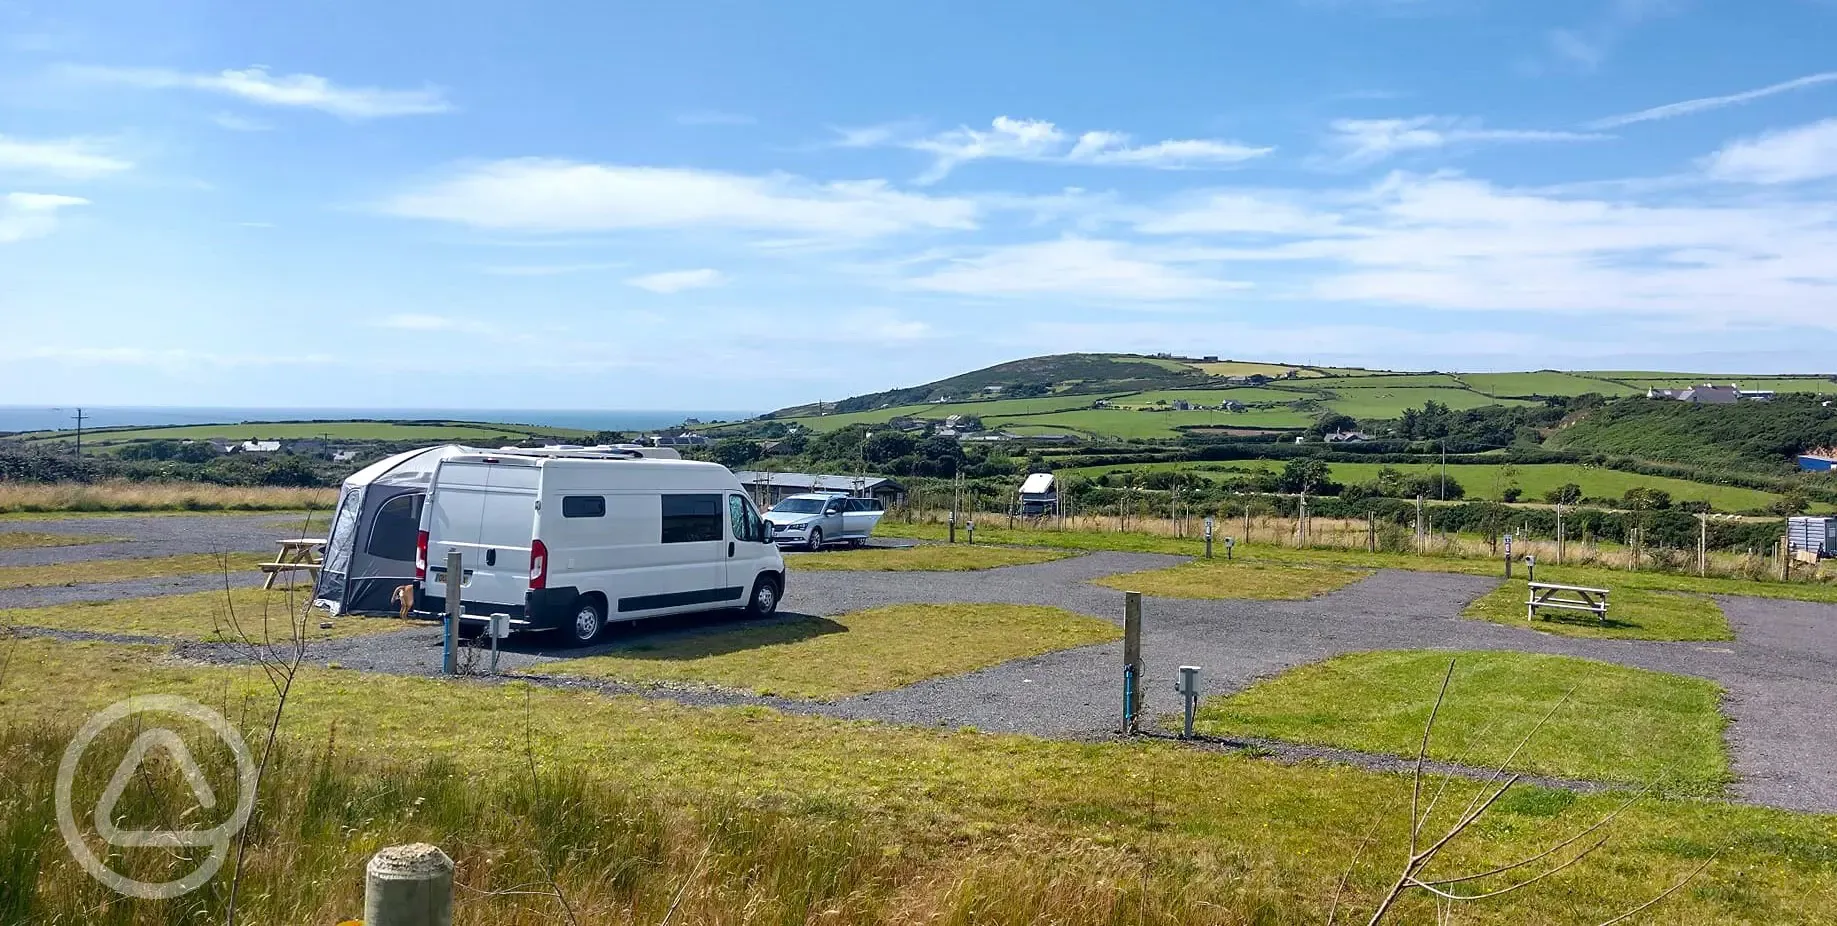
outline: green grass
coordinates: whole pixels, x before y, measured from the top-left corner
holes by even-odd
[[[1120,639],[1120,630],[1108,622],[1050,607],[990,604],[891,605],[832,617],[789,617],[762,623],[726,623],[647,638],[605,654],[545,664],[530,671],[542,674],[602,678],[641,683],[696,684],[798,698],[825,700],[903,687],[928,678],[959,674],[1052,651]]]
[[[524,425],[503,425],[484,423],[402,423],[379,421],[327,421],[320,422],[265,423],[257,422],[98,430],[85,431],[85,439],[100,444],[111,444],[137,440],[282,439],[308,439],[324,437],[336,440],[452,441],[516,441],[532,435],[566,437],[584,436],[593,432],[574,429]],[[36,441],[68,441],[73,439],[73,432],[61,431],[25,436]]]
[[[1719,712],[1720,687],[1706,680],[1646,671],[1569,657],[1497,652],[1385,651],[1350,655],[1295,669],[1232,696],[1207,699],[1201,706],[1198,728],[1211,735],[1260,737],[1394,755],[1415,755],[1449,660],[1455,660],[1455,674],[1435,723],[1430,758],[1491,767],[1503,761],[1565,695],[1569,697],[1511,764],[1512,770],[1570,778],[1631,784],[1661,781],[1669,793],[1697,796],[1718,795],[1732,776],[1721,738],[1725,720]]]
[[[1309,368],[1286,364],[1246,361],[1225,360],[1227,361],[1199,362],[1186,365],[1200,370],[1208,375],[1226,377],[1261,375],[1273,378],[1280,377],[1294,370],[1300,378],[1318,377],[1320,372]]]
[[[295,590],[291,596],[281,588],[270,591],[255,589],[219,590],[171,596],[74,603],[32,608],[0,610],[0,626],[10,626],[83,631],[201,641],[239,641],[244,637],[282,642],[290,639],[290,609],[304,607],[311,590]],[[345,616],[334,619],[314,610],[304,622],[308,640],[321,640],[399,631],[415,626],[399,620]],[[331,628],[320,628],[322,622],[332,623]]]
[[[1362,420],[1399,418],[1406,409],[1422,407],[1428,400],[1441,403],[1457,411],[1496,405],[1527,405],[1535,403],[1512,399],[1494,399],[1479,393],[1459,388],[1405,387],[1386,387],[1338,391],[1340,397],[1326,403],[1333,411]]]
[[[1320,923],[1355,849],[1371,839],[1345,890],[1359,923],[1395,876],[1395,857],[1407,840],[1408,778],[1329,764],[1289,765],[1160,742],[1072,742],[858,723],[751,708],[692,708],[666,702],[518,685],[468,685],[305,667],[280,725],[284,755],[264,789],[262,838],[252,841],[244,914],[251,922],[316,923],[357,915],[364,859],[380,845],[426,839],[457,858],[465,921],[520,926],[554,923],[557,908],[538,895],[493,893],[545,879],[534,859],[547,860],[585,923],[656,923],[681,885],[687,884],[681,922],[964,923]],[[1827,922],[1837,894],[1837,819],[1714,802],[1640,802],[1612,825],[1612,848],[1542,885],[1462,908],[1465,924],[1600,923],[1671,886],[1714,854],[1699,879],[1648,914],[1650,921],[1712,926]],[[160,649],[20,640],[0,687],[0,707],[16,732],[75,720],[130,693],[169,693],[204,700],[257,729],[273,696],[259,672],[171,663]],[[1,884],[33,884],[36,912],[7,911],[12,920],[85,923],[112,897],[69,862],[51,813],[52,778],[70,731],[46,728],[35,744],[0,748],[0,771],[23,800],[0,801],[0,830],[11,843]],[[1479,871],[1539,852],[1593,823],[1622,799],[1519,788],[1446,850],[1444,871]],[[1415,897],[1398,910],[1395,923],[1433,922],[1433,906]],[[1457,781],[1442,802],[1441,826],[1474,790]],[[322,773],[311,757],[364,766],[352,772]],[[115,751],[101,750],[91,792],[107,777]],[[194,894],[197,903],[220,912],[222,891]],[[526,746],[539,769],[536,783],[526,772]]]
[[[1172,438],[1180,435],[1175,426],[1263,428],[1280,429],[1305,428],[1313,422],[1313,415],[1286,409],[1263,409],[1240,412],[1227,412],[1214,410],[1153,412],[1116,409],[1087,409],[1082,410],[1021,417],[984,417],[984,426],[991,429],[1006,427],[1012,424],[1046,426],[1117,438]]]
[[[0,566],[0,589],[121,581],[156,577],[211,573],[252,571],[258,563],[270,560],[272,554],[233,553],[229,554],[183,554],[166,556],[73,562],[40,565]]]
[[[1071,556],[1067,551],[961,544],[951,545],[925,544],[905,549],[877,549],[786,554],[787,566],[794,571],[972,571],[1049,562]]]
[[[1317,568],[1305,566],[1215,560],[1199,560],[1164,569],[1116,575],[1095,580],[1097,584],[1118,590],[1135,591],[1154,597],[1199,599],[1305,600],[1336,590],[1371,575],[1371,571],[1333,567]]]
[[[30,531],[10,531],[0,531],[0,550],[58,547],[117,542],[128,539],[97,534],[38,532]]]
[[[1642,390],[1616,382],[1566,372],[1540,371],[1533,372],[1461,374],[1460,379],[1473,390],[1489,395],[1510,396],[1571,396],[1594,393],[1610,396],[1629,395]]]
[[[1288,403],[1318,399],[1319,392],[1305,391],[1308,387],[1296,385],[1290,388],[1256,387],[1238,387],[1198,390],[1192,389],[1154,391],[1118,397],[1112,400],[1115,404],[1129,406],[1147,406],[1163,400],[1169,404],[1181,400],[1215,406],[1227,400],[1240,402],[1249,405],[1272,403]]]
[[[1566,636],[1620,639],[1687,641],[1734,640],[1734,635],[1722,611],[1712,598],[1698,594],[1625,587],[1614,589],[1607,584],[1592,587],[1610,588],[1608,615],[1605,621],[1593,614],[1545,608],[1534,621],[1526,620],[1527,583],[1516,578],[1469,605],[1462,616]],[[1539,569],[1539,581],[1578,585],[1559,569]]]
[[[1744,389],[1771,390],[1776,392],[1837,393],[1837,382],[1826,376],[1771,377],[1767,376],[1744,376],[1736,374],[1717,374],[1693,376],[1673,374],[1640,374],[1621,378],[1642,392],[1650,388],[1681,388],[1708,383],[1724,384],[1737,383]]]
[[[1461,382],[1455,375],[1443,373],[1396,374],[1374,374],[1367,373],[1338,377],[1317,385],[1337,391],[1349,389],[1415,387],[1440,387],[1461,388]]]
[[[1563,575],[1562,583],[1610,588],[1616,592],[1623,588],[1837,603],[1837,583],[1700,577],[1662,572],[1631,572],[1594,567],[1541,565],[1538,570],[1540,580]],[[1252,563],[1376,569],[1384,568],[1490,576],[1501,575],[1501,563],[1493,557],[1464,557],[1321,548],[1302,549],[1258,543],[1237,545],[1233,561]],[[1012,530],[992,525],[978,528],[978,544],[1004,544],[1092,551],[1105,550],[1199,556],[1203,551],[1202,540],[1134,532],[1064,531],[1017,528]],[[948,529],[942,524],[908,524],[883,522],[877,533],[883,536],[925,540],[944,540]],[[1229,520],[1220,523],[1227,533],[1232,528]]]

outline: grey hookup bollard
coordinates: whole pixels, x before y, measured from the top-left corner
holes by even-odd
[[[454,864],[444,852],[433,845],[419,843],[383,848],[371,859],[366,868],[365,926],[451,926]]]

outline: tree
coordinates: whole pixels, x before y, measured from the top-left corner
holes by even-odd
[[[760,446],[753,441],[741,438],[723,438],[714,443],[710,452],[714,461],[730,469],[740,468],[759,459],[761,455]]]
[[[1358,430],[1359,424],[1357,420],[1345,415],[1334,412],[1328,412],[1320,417],[1307,431],[1308,436],[1317,437],[1340,432]]]
[[[1584,496],[1581,487],[1574,483],[1568,483],[1548,491],[1544,494],[1544,501],[1549,504],[1566,506],[1578,504]]]
[[[865,449],[866,458],[872,463],[885,463],[912,454],[919,443],[910,435],[896,431],[878,431],[868,440]]]
[[[1504,490],[1500,493],[1501,501],[1508,503],[1514,503],[1519,501],[1523,494],[1523,490],[1515,485]]]
[[[1810,506],[1808,499],[1801,495],[1795,493],[1786,495],[1772,503],[1769,507],[1770,512],[1784,516],[1802,515]]]
[[[1645,486],[1637,486],[1626,491],[1623,495],[1622,502],[1627,509],[1635,511],[1653,511],[1670,509],[1672,502],[1669,492]]]
[[[1278,491],[1286,493],[1337,494],[1340,488],[1337,484],[1332,483],[1330,466],[1325,461],[1312,458],[1298,458],[1287,462],[1278,483]]]

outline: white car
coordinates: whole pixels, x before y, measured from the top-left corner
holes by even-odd
[[[439,462],[422,513],[416,553],[417,609],[440,614],[446,610],[445,562],[449,550],[461,553],[463,629],[474,634],[495,614],[508,614],[514,631],[557,630],[566,642],[580,646],[596,639],[609,621],[742,606],[757,617],[774,613],[784,592],[785,568],[768,526],[730,470],[712,463],[607,456],[525,455],[510,452],[465,454]]]
[[[780,545],[801,547],[813,552],[828,543],[845,542],[856,546],[867,540],[885,513],[884,505],[877,499],[869,497],[852,497],[838,493],[813,493],[788,496],[781,500],[764,514],[770,524],[774,540]]]

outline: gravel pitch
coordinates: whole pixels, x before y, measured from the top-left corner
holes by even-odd
[[[276,541],[302,535],[304,515],[257,515],[143,516],[60,518],[0,522],[0,531],[88,534],[130,538],[124,541],[66,547],[28,548],[0,551],[0,566],[36,565],[200,553],[277,550]]]
[[[1837,812],[1837,680],[1837,606],[1741,597],[1719,599],[1737,633],[1736,642],[1638,642],[1573,638],[1458,617],[1467,604],[1497,587],[1493,578],[1389,570],[1307,602],[1150,599],[1144,601],[1145,696],[1150,717],[1180,710],[1173,682],[1179,665],[1202,665],[1207,694],[1230,693],[1283,670],[1347,653],[1381,649],[1480,649],[1569,655],[1711,679],[1725,686],[1739,799],[1797,810]],[[962,727],[1079,739],[1103,738],[1116,728],[1120,706],[1120,642],[1062,651],[900,689],[828,702],[796,701],[690,687],[633,686],[597,681],[538,678],[543,684],[646,695],[698,705],[761,704],[796,712],[928,726]],[[1056,606],[1121,623],[1123,593],[1090,584],[1092,578],[1175,565],[1181,557],[1103,551],[1037,565],[958,573],[795,572],[795,561],[784,604],[786,615],[828,616],[886,604],[938,602],[1007,602]],[[440,673],[440,631],[427,624],[398,633],[316,643],[310,661],[364,671],[430,676]],[[86,519],[84,528],[137,538],[133,543],[197,543],[178,522],[210,522],[217,542],[237,536],[256,550],[287,534],[283,520],[210,518]],[[654,634],[736,620],[719,613],[616,625],[600,647],[556,649],[540,637],[505,641],[499,668],[539,674],[548,662],[601,652]],[[0,592],[0,606],[192,591],[191,578]],[[231,647],[187,643],[179,656],[213,663],[242,659]],[[1309,747],[1253,744],[1306,759]],[[151,521],[159,521],[164,542],[137,530]],[[99,547],[59,548],[73,559]],[[36,530],[48,522],[12,522]]]

